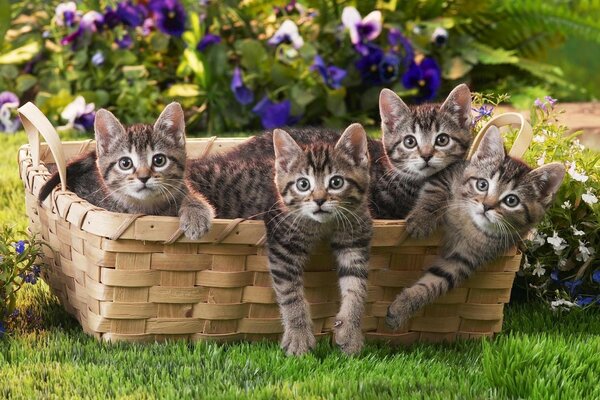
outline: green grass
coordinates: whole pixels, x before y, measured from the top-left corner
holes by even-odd
[[[82,333],[76,322],[64,312],[44,284],[40,283],[22,292],[19,301],[20,310],[31,309],[35,318],[21,318],[14,323],[15,330],[0,343],[0,398],[171,398],[176,399],[199,398],[400,398],[479,399],[498,398],[569,399],[600,398],[600,313],[592,310],[579,310],[566,314],[554,314],[538,304],[507,306],[504,331],[493,340],[462,342],[444,345],[418,345],[408,348],[393,348],[380,344],[369,344],[360,356],[348,358],[328,342],[321,342],[312,354],[299,358],[286,358],[275,343],[244,343],[228,344],[175,342],[149,345],[100,343]],[[4,139],[0,148],[0,224],[9,223],[25,228],[22,187],[16,172],[16,150],[25,140],[23,133]]]

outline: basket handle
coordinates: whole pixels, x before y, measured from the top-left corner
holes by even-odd
[[[39,134],[43,137],[47,143],[50,149],[56,163],[61,183],[61,190],[66,191],[66,163],[61,141],[56,131],[51,123],[43,113],[31,102],[28,102],[19,108],[18,112],[24,128],[27,134],[31,150],[33,166],[36,168],[39,167],[40,157],[40,143]]]
[[[514,112],[508,112],[493,117],[485,124],[475,138],[467,156],[467,160],[470,160],[477,149],[482,139],[490,126],[495,126],[499,128],[508,125],[520,125],[520,129],[511,149],[510,150],[508,156],[521,159],[531,143],[533,136],[532,126],[527,122],[522,114]]]

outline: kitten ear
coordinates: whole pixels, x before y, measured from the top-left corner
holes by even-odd
[[[554,196],[560,187],[566,172],[565,166],[562,163],[555,162],[538,167],[529,173],[528,176],[530,180],[539,192],[539,200],[546,208],[550,205],[554,198]]]
[[[445,101],[441,106],[440,111],[450,114],[461,127],[467,129],[471,128],[472,117],[471,94],[470,90],[466,84],[460,84],[452,90]]]
[[[477,149],[472,157],[472,162],[478,162],[484,160],[503,160],[505,156],[504,142],[499,130],[496,126],[490,126],[485,133]]]
[[[273,132],[273,142],[275,153],[276,163],[276,167],[288,172],[290,164],[296,160],[303,152],[299,145],[295,141],[287,132],[281,129],[275,129]]]
[[[394,91],[384,88],[380,93],[379,102],[379,106],[382,125],[382,131],[385,135],[385,131],[392,131],[396,122],[410,116],[410,109]]]
[[[367,139],[367,135],[362,125],[358,123],[353,123],[344,132],[336,144],[335,149],[342,152],[346,155],[349,156],[356,166],[364,166],[368,165],[369,161]]]
[[[181,145],[185,144],[185,122],[183,109],[180,104],[176,102],[173,102],[167,105],[158,118],[154,125],[154,132],[158,132],[170,138],[177,144]]]
[[[116,117],[109,111],[105,109],[99,109],[95,115],[94,128],[98,154],[99,156],[107,152],[115,141],[122,140],[125,134],[125,129]]]

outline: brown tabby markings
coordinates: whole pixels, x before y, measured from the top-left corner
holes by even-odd
[[[284,326],[284,333],[281,344],[288,355],[297,355],[305,353],[315,346],[315,340],[308,308],[303,291],[303,270],[313,246],[321,239],[327,239],[336,258],[342,301],[335,329],[336,341],[346,353],[356,353],[362,348],[363,336],[360,327],[360,319],[364,309],[371,228],[371,221],[367,206],[367,194],[369,178],[366,134],[360,124],[354,124],[347,129],[335,145],[315,139],[312,144],[298,144],[285,131],[277,130],[272,135],[273,147],[268,148],[258,157],[249,157],[255,150],[256,140],[251,139],[227,154],[195,161],[190,169],[190,180],[200,192],[204,194],[215,207],[219,218],[260,218],[266,222],[269,266]]]
[[[188,237],[195,239],[207,232],[213,217],[213,210],[202,197],[188,188],[184,180],[186,159],[185,142],[185,125],[183,111],[178,103],[170,103],[161,114],[154,126],[139,124],[124,128],[111,112],[102,109],[97,112],[95,122],[97,150],[85,154],[70,162],[67,167],[68,187],[81,197],[98,206],[114,212],[180,216],[182,229]],[[58,183],[58,174],[55,173],[39,193],[42,202]]]
[[[400,327],[421,308],[461,283],[480,267],[504,253],[542,219],[562,181],[565,173],[564,165],[552,163],[533,170],[523,163],[506,155],[498,128],[492,127],[488,131],[470,162],[464,161],[454,165],[425,184],[416,205],[407,218],[407,230],[414,238],[426,237],[441,223],[444,227],[445,234],[440,256],[428,269],[424,276],[411,286],[402,291],[388,309],[387,322],[393,328]]]

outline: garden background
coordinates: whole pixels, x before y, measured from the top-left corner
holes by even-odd
[[[4,224],[0,245],[2,255],[0,275],[0,396],[7,397],[260,397],[407,397],[421,394],[428,397],[501,398],[600,398],[597,376],[600,372],[600,263],[597,256],[600,245],[600,155],[592,148],[600,126],[593,117],[586,139],[579,142],[575,114],[584,108],[599,114],[594,103],[600,94],[600,1],[392,1],[184,1],[178,0],[49,2],[0,0],[0,224]],[[536,137],[526,160],[532,165],[556,161],[565,162],[569,171],[555,205],[530,241],[523,243],[525,255],[505,318],[504,332],[492,341],[417,346],[399,350],[370,344],[361,356],[349,359],[328,343],[321,343],[315,353],[301,359],[287,359],[273,343],[253,344],[176,343],[145,345],[105,345],[85,336],[38,278],[39,268],[32,262],[37,246],[26,237],[23,191],[15,161],[18,147],[27,141],[16,115],[16,107],[32,100],[52,121],[65,141],[91,138],[95,110],[105,106],[125,122],[152,122],[167,103],[177,99],[185,108],[189,136],[241,135],[285,125],[323,125],[339,127],[358,121],[370,127],[371,135],[378,135],[377,97],[382,87],[391,87],[408,102],[439,101],[459,82],[466,82],[476,93],[473,112],[479,125],[500,109],[515,107],[530,114]],[[561,106],[565,102],[590,102],[582,105]]]

